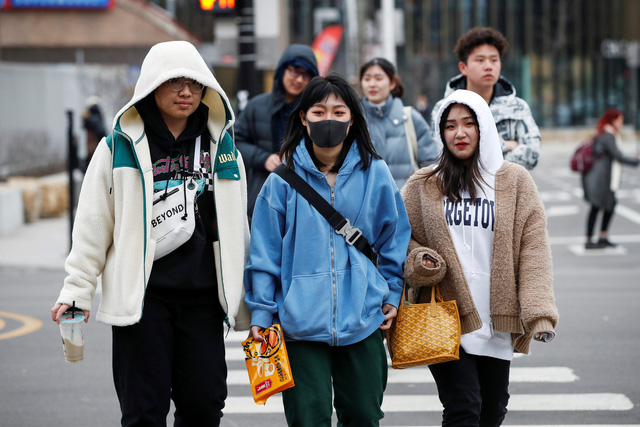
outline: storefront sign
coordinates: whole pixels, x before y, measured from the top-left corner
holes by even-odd
[[[115,0],[3,0],[1,4],[3,9],[111,9],[115,4]]]

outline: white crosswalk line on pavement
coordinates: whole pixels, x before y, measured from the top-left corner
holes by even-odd
[[[613,256],[626,255],[627,251],[624,247],[619,245],[615,247],[609,247],[594,249],[586,249],[583,242],[583,244],[573,245],[569,245],[569,250],[576,255],[581,256]]]
[[[542,382],[549,383],[563,383],[576,381],[579,379],[574,373],[572,369],[564,367],[513,367],[510,372],[510,383],[529,383],[533,382],[538,383]],[[388,384],[417,383],[434,383],[434,380],[428,368],[416,367],[414,368],[401,370],[389,369],[388,380]],[[249,386],[248,372],[244,369],[234,369],[228,371],[227,383],[230,385],[244,385]]]
[[[552,206],[547,208],[546,211],[547,218],[553,217],[574,215],[580,213],[583,209],[582,207],[575,205],[569,205],[567,206]]]
[[[622,205],[617,205],[615,209],[616,214],[621,216],[625,218],[630,221],[637,223],[635,224],[640,224],[640,213],[626,206]]]
[[[524,411],[624,411],[632,409],[634,405],[627,397],[621,394],[609,393],[578,393],[574,394],[512,394],[509,401],[509,412]],[[442,412],[442,405],[436,395],[385,395],[382,408],[385,413],[406,412]],[[258,414],[283,413],[282,399],[279,394],[268,399],[266,405],[256,405],[252,397],[228,397],[225,404],[225,414]]]

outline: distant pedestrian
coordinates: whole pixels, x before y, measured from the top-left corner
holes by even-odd
[[[499,135],[503,154],[505,159],[523,166],[528,169],[533,169],[538,161],[541,142],[540,132],[527,103],[516,95],[516,89],[501,73],[502,57],[506,52],[508,45],[506,38],[497,30],[490,28],[472,28],[458,40],[454,51],[459,61],[458,66],[461,74],[450,79],[446,86],[444,98],[458,89],[466,89],[478,93],[489,104]],[[437,129],[436,117],[444,99],[435,104],[432,113],[432,128]]]
[[[284,332],[295,386],[283,392],[284,409],[288,425],[308,427],[330,426],[334,405],[339,425],[364,427],[377,426],[384,414],[381,409],[388,368],[381,330],[389,329],[396,314],[402,291],[402,268],[410,236],[409,224],[401,197],[387,166],[378,156],[369,137],[359,97],[342,76],[331,74],[312,79],[289,118],[281,154],[285,165],[316,191],[355,227],[349,242],[298,192],[278,174],[270,174],[257,199],[253,218],[250,259],[245,274],[247,293],[244,299],[252,313],[251,332],[254,339],[262,340],[257,331],[279,322]],[[359,230],[377,254],[377,264],[362,251]]]
[[[51,313],[52,320],[59,323],[62,315],[74,303],[88,319],[100,277],[102,294],[95,319],[112,326],[112,362],[114,382],[121,409],[123,426],[165,426],[172,399],[175,405],[175,426],[219,426],[227,393],[224,335],[224,323],[238,330],[248,329],[248,312],[243,302],[243,273],[248,255],[249,234],[246,213],[246,183],[242,159],[227,131],[233,125],[234,117],[230,102],[209,68],[194,46],[184,40],[156,44],[150,49],[142,64],[132,99],[116,115],[110,135],[99,143],[83,183],[73,230],[73,245],[65,264],[67,278]]]
[[[640,163],[640,155],[633,157],[626,156],[618,149],[619,132],[624,122],[624,117],[621,111],[612,108],[606,110],[598,121],[596,128],[597,134],[593,143],[594,164],[590,170],[582,175],[582,180],[585,200],[591,205],[587,220],[585,249],[593,249],[617,246],[608,239],[608,231],[617,201],[616,194],[621,182],[621,164],[636,166]],[[602,210],[602,220],[600,229],[599,238],[596,242],[592,241],[597,215]]]
[[[457,90],[444,100],[436,117],[438,142],[443,145],[438,165],[420,170],[407,182],[402,191],[412,229],[412,237],[405,265],[405,277],[410,288],[408,297],[411,303],[428,302],[431,286],[438,284],[444,300],[457,300],[462,332],[459,360],[428,366],[437,384],[439,398],[444,406],[442,426],[500,426],[507,412],[509,373],[514,352],[528,353],[532,339],[548,342],[553,339],[558,316],[552,285],[553,278],[551,252],[547,234],[545,210],[532,177],[523,167],[503,159],[497,130],[489,107],[481,96],[469,90]]]
[[[281,162],[279,154],[285,132],[286,123],[289,115],[297,105],[299,96],[308,84],[310,79],[318,75],[317,63],[313,50],[308,45],[293,44],[286,48],[279,61],[275,72],[272,92],[264,93],[249,100],[235,126],[235,135],[237,146],[243,156],[247,172],[248,194],[248,211],[250,220],[253,212],[255,201],[267,177]]]
[[[421,114],[427,123],[431,122],[430,121],[430,111],[428,99],[425,94],[419,94],[416,98],[415,103],[415,107],[417,111]]]
[[[104,120],[99,98],[95,96],[92,96],[87,99],[87,107],[82,116],[82,124],[86,132],[87,150],[87,155],[84,169],[85,171],[96,149],[98,144],[106,135]]]
[[[432,163],[437,159],[438,153],[437,146],[433,141],[432,132],[427,122],[417,110],[411,108],[410,115],[405,112],[402,97],[404,93],[404,86],[398,74],[394,65],[384,58],[374,58],[363,65],[360,70],[360,82],[364,95],[362,102],[369,127],[369,131],[376,150],[387,164],[399,188],[403,186],[406,181],[417,168],[426,166]],[[406,124],[412,127],[415,139],[406,132]]]

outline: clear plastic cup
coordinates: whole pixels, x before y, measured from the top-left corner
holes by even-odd
[[[80,310],[73,313],[71,311],[64,313],[60,320],[60,329],[62,340],[64,353],[66,362],[70,363],[74,363],[82,361],[84,357],[84,315]]]

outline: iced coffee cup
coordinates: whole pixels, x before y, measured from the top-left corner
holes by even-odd
[[[64,313],[60,320],[60,330],[63,344],[63,348],[66,362],[73,363],[79,362],[83,360],[84,340],[83,334],[84,322],[84,314],[80,311],[76,311],[75,313],[69,312]]]

